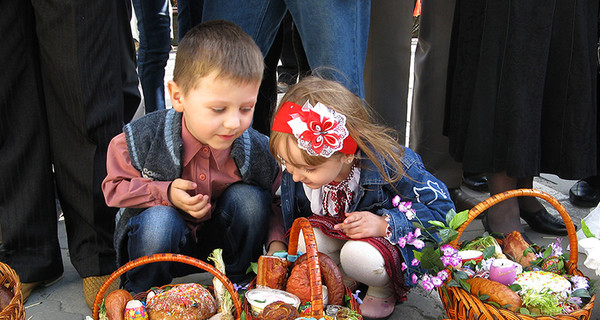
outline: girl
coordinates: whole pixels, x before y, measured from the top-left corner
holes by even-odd
[[[295,217],[307,216],[314,228],[318,248],[336,261],[347,278],[366,284],[368,289],[360,309],[365,318],[387,318],[394,310],[395,302],[405,300],[408,287],[413,285],[409,274],[401,272],[401,262],[413,260],[412,249],[399,247],[397,240],[415,228],[405,214],[392,204],[392,200],[397,194],[406,202],[412,202],[412,208],[422,221],[438,220],[445,221],[445,214],[454,207],[445,185],[424,169],[419,156],[409,149],[398,144],[393,130],[375,123],[362,101],[339,83],[315,77],[306,77],[285,94],[274,117],[270,142],[270,151],[285,168],[281,187],[282,209],[287,230]],[[298,249],[302,251],[303,242]]]

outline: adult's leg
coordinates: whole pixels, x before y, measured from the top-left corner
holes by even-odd
[[[15,270],[23,283],[32,283],[56,277],[63,273],[63,267],[57,233],[57,217],[55,203],[55,192],[45,105],[43,94],[33,8],[29,1],[11,0],[4,2],[3,8],[0,12],[0,29],[4,30],[3,43],[0,47],[0,60],[4,64],[0,77],[0,126],[0,196],[0,225],[2,229],[2,243],[0,247],[0,260]]]
[[[246,271],[251,262],[257,261],[259,256],[263,253],[263,247],[269,224],[269,215],[272,199],[270,192],[255,186],[242,183],[236,183],[227,188],[219,198],[211,218],[198,233],[198,242],[204,246],[205,255],[215,248],[223,248],[223,257],[226,264],[226,273],[233,282],[241,282],[247,278]]]
[[[188,236],[189,230],[180,213],[174,207],[160,206],[154,206],[143,211],[138,215],[130,219],[128,223],[128,253],[130,260],[144,256],[159,253],[179,253],[186,247],[190,247],[193,240]],[[170,283],[173,277],[171,270],[173,263],[166,262],[148,264],[132,269],[125,274],[125,279],[124,286],[128,291],[139,292],[148,290],[151,286],[160,286]]]
[[[120,55],[124,52],[123,43],[128,40],[132,42],[128,21],[126,2],[121,0],[94,2],[72,0],[64,1],[35,0],[34,4],[41,57],[41,66],[52,150],[59,198],[65,217],[71,261],[82,278],[109,274],[116,269],[115,256],[113,245],[114,220],[116,209],[107,207],[100,187],[102,179],[106,176],[106,150],[111,138],[121,131],[121,126],[129,120],[125,115],[132,114],[139,104],[126,93],[135,93],[135,89],[126,87],[134,84],[125,81],[134,70],[128,68],[122,63],[127,60]]]
[[[138,62],[137,67],[143,93],[145,109],[146,113],[165,108],[165,92],[164,85],[165,69],[171,48],[170,27],[170,16],[168,0],[133,0],[133,6],[137,17],[140,43],[138,51]]]
[[[407,103],[409,88],[411,49],[411,37],[413,18],[414,1],[371,1],[371,14],[368,47],[367,51],[364,78],[366,100],[382,117],[386,124],[397,130],[403,144],[405,136],[407,117]]]
[[[414,89],[411,114],[410,147],[415,151],[420,154],[427,169],[446,184],[449,189],[459,188],[462,182],[462,166],[450,157],[447,137],[443,135],[443,128],[446,99],[446,84],[450,42],[454,14],[455,0],[422,0],[422,10],[417,48],[415,54]]]
[[[202,22],[203,0],[177,0],[177,6],[178,38],[179,42],[191,28]]]
[[[318,67],[326,67],[330,69],[324,69],[319,73],[326,77],[335,79],[343,84],[357,96],[364,98],[364,92],[363,75],[368,41],[371,0],[355,0],[351,1],[339,0],[322,1],[318,0],[285,0],[286,4],[293,18],[301,38],[311,70],[315,71]]]

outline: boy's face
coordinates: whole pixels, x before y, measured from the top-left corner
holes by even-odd
[[[175,82],[170,81],[168,85],[174,109],[183,113],[186,123],[186,127],[193,136],[200,142],[218,150],[222,150],[231,146],[234,140],[240,136],[251,124],[260,84],[259,82],[246,84],[237,83],[229,79],[215,78],[215,72],[200,79],[197,87],[184,94]]]

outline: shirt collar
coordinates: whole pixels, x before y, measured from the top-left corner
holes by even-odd
[[[183,165],[185,167],[195,158],[197,154],[202,157],[206,158],[211,157],[218,170],[221,170],[223,165],[226,163],[226,159],[230,156],[231,147],[223,150],[215,150],[209,145],[204,144],[198,141],[189,131],[185,123],[185,117],[182,117],[182,127],[181,129],[184,148],[184,152]],[[206,154],[203,150],[209,150]]]

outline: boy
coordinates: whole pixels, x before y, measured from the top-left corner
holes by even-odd
[[[203,23],[190,30],[178,46],[173,80],[167,83],[174,109],[153,112],[125,126],[123,132],[114,138],[109,146],[107,166],[108,174],[102,186],[107,205],[124,208],[116,218],[115,244],[119,264],[146,255],[165,252],[189,255],[204,260],[214,248],[223,248],[227,275],[234,282],[244,281],[247,267],[261,255],[269,225],[282,225],[277,221],[282,217],[271,210],[275,191],[279,184],[281,171],[268,150],[268,138],[249,127],[252,121],[258,91],[263,73],[263,56],[253,40],[235,24],[221,20]],[[151,287],[170,283],[172,278],[199,271],[178,263],[154,263],[135,268],[125,274],[123,287],[132,292],[145,291]],[[283,238],[283,227],[271,231],[269,241]],[[269,253],[281,248],[282,242],[269,246]]]

